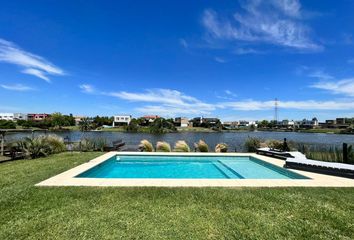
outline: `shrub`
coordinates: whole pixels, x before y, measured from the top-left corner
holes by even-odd
[[[81,151],[85,152],[90,151],[94,151],[95,149],[95,145],[94,141],[90,140],[92,139],[84,138],[85,139],[81,140],[79,144],[77,149],[75,149]]]
[[[227,152],[228,148],[228,145],[225,143],[221,143],[217,144],[215,148],[215,152],[219,153],[222,152]]]
[[[154,147],[153,146],[148,140],[145,139],[141,141],[139,147],[140,150],[144,152],[152,152],[154,151]]]
[[[45,137],[45,140],[49,146],[51,150],[51,154],[54,153],[58,153],[66,151],[66,147],[64,142],[62,138],[56,135],[49,135]]]
[[[205,142],[206,141],[200,140],[199,141],[199,142],[194,144],[196,149],[200,152],[207,152],[209,151],[209,147],[208,146]]]
[[[266,143],[268,148],[282,150],[283,148],[283,142],[278,140],[268,140]]]
[[[190,148],[186,142],[182,140],[180,140],[176,142],[174,147],[174,151],[177,152],[190,152]]]
[[[171,152],[171,148],[169,143],[160,141],[158,141],[156,145],[156,151],[159,152]]]
[[[32,159],[49,155],[51,151],[51,149],[48,143],[48,142],[45,141],[45,137],[43,136],[39,136],[32,139],[32,138],[27,137],[22,140],[18,142],[18,147],[25,153],[26,157],[32,158]]]
[[[259,148],[261,143],[260,139],[256,138],[248,137],[245,143],[245,145],[244,145],[247,152],[256,152],[257,148]]]
[[[26,157],[32,158],[33,159],[35,158],[47,156],[51,154],[58,153],[65,151],[66,151],[66,147],[62,138],[55,135],[51,135],[45,136],[41,135],[34,138],[31,138],[27,137],[17,143],[17,147],[25,153]]]

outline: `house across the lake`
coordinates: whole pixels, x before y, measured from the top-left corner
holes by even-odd
[[[130,115],[115,115],[114,117],[112,126],[114,127],[119,126],[129,125],[132,118],[132,116]]]
[[[42,121],[48,118],[49,116],[50,118],[50,114],[42,113],[36,114],[38,113],[29,113],[31,114],[27,114],[27,119],[33,121]]]

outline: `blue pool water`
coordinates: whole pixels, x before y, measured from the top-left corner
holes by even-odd
[[[226,157],[192,156],[115,156],[92,168],[75,177],[84,178],[156,178],[179,179],[308,179],[303,176],[252,157]]]

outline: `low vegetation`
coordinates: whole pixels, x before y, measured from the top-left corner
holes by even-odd
[[[169,143],[162,141],[158,141],[156,144],[156,151],[159,152],[171,152],[171,147]]]
[[[145,139],[141,141],[139,147],[140,150],[144,152],[154,152],[154,148],[153,145],[147,140]]]
[[[47,156],[51,154],[58,153],[65,151],[66,151],[66,147],[64,143],[63,139],[55,135],[48,135],[44,136],[43,135],[33,138],[29,138],[27,137],[20,141],[16,143],[18,149],[24,152],[26,157],[34,159],[35,158]]]
[[[228,150],[228,145],[225,143],[221,143],[217,144],[215,148],[215,152],[219,153],[223,152],[227,152]]]
[[[257,138],[250,137],[249,136],[245,142],[244,146],[246,151],[249,152],[256,152],[259,147],[260,149],[261,145],[261,140]]]
[[[209,152],[209,148],[205,141],[201,140],[199,140],[199,142],[194,144],[195,147],[197,151],[202,152]]]
[[[305,154],[307,158],[317,160],[331,162],[339,162],[343,163],[344,162],[343,155],[343,149],[335,146],[331,147],[313,145],[299,144],[298,145],[298,150],[304,154]],[[354,164],[354,153],[353,146],[351,145],[349,146],[348,147],[348,153],[347,151],[348,157],[348,163]]]
[[[174,149],[173,151],[178,152],[190,152],[190,148],[189,146],[185,141],[181,140],[179,142],[178,140],[175,144]]]

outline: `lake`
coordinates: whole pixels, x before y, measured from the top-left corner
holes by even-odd
[[[317,145],[324,145],[341,146],[343,142],[354,144],[354,135],[335,134],[317,133],[280,132],[266,132],[262,131],[246,132],[224,132],[200,133],[190,132],[172,133],[156,135],[145,133],[133,133],[111,132],[89,131],[91,132],[69,131],[63,132],[34,132],[35,136],[43,134],[55,134],[64,138],[67,137],[72,141],[78,141],[83,138],[104,138],[109,143],[113,141],[122,139],[129,148],[136,148],[139,143],[142,139],[147,139],[155,145],[157,141],[165,141],[170,143],[172,147],[177,140],[185,140],[193,149],[193,144],[201,139],[203,139],[209,146],[213,150],[216,144],[223,142],[229,145],[229,151],[242,151],[245,140],[249,137],[255,137],[263,139],[271,139],[282,140],[286,137],[288,141],[292,141]],[[9,133],[5,136],[5,140],[9,142],[15,141],[27,136],[31,136],[31,133]]]

